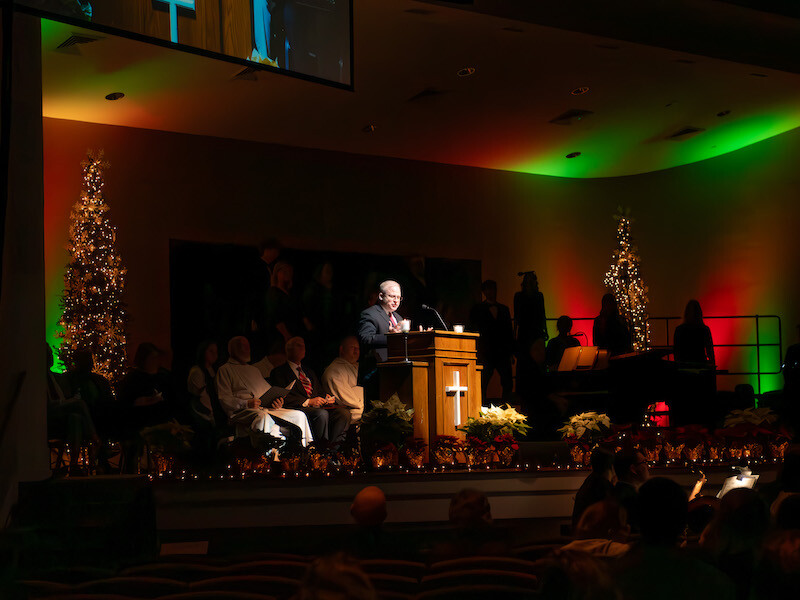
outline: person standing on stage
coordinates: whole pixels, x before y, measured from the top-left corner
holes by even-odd
[[[358,330],[358,336],[362,347],[378,361],[382,362],[387,360],[387,341],[386,334],[401,332],[400,322],[404,319],[396,312],[402,299],[400,286],[396,281],[388,280],[380,284],[379,289],[378,300],[376,304],[361,312]]]
[[[376,399],[378,394],[377,369],[377,363],[386,361],[388,356],[386,334],[391,333],[398,333],[402,330],[400,324],[403,318],[396,312],[402,299],[401,289],[399,284],[391,279],[380,283],[377,303],[361,312],[358,327],[358,337],[363,353],[361,366],[359,370],[359,383],[364,387],[366,399]]]
[[[609,351],[610,356],[614,356],[632,352],[632,345],[630,332],[624,319],[619,313],[617,302],[613,294],[607,293],[602,297],[600,314],[594,319],[593,330],[593,344],[598,347]]]
[[[676,361],[702,364],[715,365],[714,345],[710,328],[704,323],[701,305],[697,300],[691,299],[685,307],[683,323],[676,328],[674,335],[674,356]]]
[[[537,383],[542,373],[545,357],[545,343],[548,338],[543,294],[539,291],[537,275],[532,270],[524,273],[520,292],[516,293],[514,297],[514,311],[517,359],[517,392],[526,404],[531,402],[536,393]]]
[[[486,299],[472,308],[470,315],[470,330],[480,334],[477,345],[478,361],[483,367],[481,378],[483,397],[485,402],[488,384],[496,369],[501,379],[503,401],[510,401],[513,390],[512,363],[513,343],[513,325],[509,308],[497,302],[497,283],[491,279],[482,283],[481,290]]]

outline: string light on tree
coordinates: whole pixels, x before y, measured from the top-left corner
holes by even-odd
[[[648,302],[648,288],[644,283],[639,270],[640,257],[638,251],[632,240],[630,210],[619,207],[618,212],[614,217],[617,222],[617,238],[618,246],[612,255],[612,262],[604,278],[604,283],[612,292],[617,302],[621,316],[629,323],[632,331],[633,349],[637,351],[647,350],[650,343],[650,331],[647,308]]]
[[[73,207],[70,216],[68,248],[70,258],[64,278],[65,288],[61,303],[63,311],[60,323],[63,330],[59,335],[62,339],[59,349],[59,357],[68,369],[73,368],[75,352],[88,350],[94,358],[94,371],[104,376],[112,383],[118,382],[126,372],[127,359],[126,348],[126,331],[128,319],[123,299],[126,270],[116,246],[116,229],[109,220],[110,209],[103,196],[104,170],[109,166],[104,160],[103,151],[95,153],[89,152],[86,160],[82,162],[83,180],[80,198]]]

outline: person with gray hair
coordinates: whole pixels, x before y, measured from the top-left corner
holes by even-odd
[[[304,446],[314,440],[305,414],[301,411],[283,408],[283,398],[278,398],[272,401],[269,406],[262,406],[262,399],[272,387],[263,377],[257,368],[249,364],[250,358],[250,344],[246,337],[238,336],[231,339],[228,344],[229,360],[219,368],[215,380],[219,401],[232,424],[247,427],[252,431],[277,437],[284,437],[285,433],[280,429],[289,430],[299,427],[299,441]]]
[[[402,300],[400,284],[392,280],[387,280],[380,283],[378,298],[376,304],[361,312],[358,330],[359,341],[366,354],[372,354],[379,363],[387,360],[387,342],[386,333],[400,333],[402,317],[397,311]]]

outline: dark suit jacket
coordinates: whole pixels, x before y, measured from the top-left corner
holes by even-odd
[[[386,335],[389,331],[391,324],[390,318],[380,304],[376,304],[361,312],[358,330],[358,336],[361,347],[364,354],[374,354],[379,363],[387,360],[387,340]],[[396,311],[393,314],[398,323],[403,319]]]
[[[311,397],[325,397],[325,394],[320,382],[313,370],[301,364],[301,368],[312,384],[312,392],[311,396],[307,394],[302,384],[296,376],[288,362],[273,369],[270,375],[269,380],[272,385],[283,387],[287,386],[293,381],[297,381],[291,391],[284,399],[284,408],[294,409],[301,408],[304,402]]]
[[[470,329],[480,334],[478,341],[478,352],[480,360],[493,359],[503,360],[511,357],[513,350],[513,326],[509,308],[503,304],[497,303],[497,318],[493,316],[491,309],[492,305],[485,301],[474,305],[470,313]]]

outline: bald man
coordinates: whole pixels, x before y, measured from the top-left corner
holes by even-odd
[[[364,409],[364,389],[358,383],[358,361],[360,353],[360,347],[358,339],[354,336],[349,336],[342,341],[339,348],[339,355],[324,371],[322,377],[322,383],[326,391],[336,399],[336,403],[350,410],[351,422],[356,422],[360,420]]]
[[[249,364],[250,358],[250,346],[246,337],[238,336],[231,339],[228,344],[229,360],[220,367],[215,378],[219,401],[232,423],[247,426],[253,431],[277,437],[281,437],[290,432],[299,438],[300,443],[304,446],[313,441],[311,430],[306,415],[300,411],[284,408],[284,399],[277,399],[268,406],[262,406],[262,398],[272,386],[263,377],[257,368]],[[299,433],[292,427],[298,427]]]
[[[381,525],[385,520],[387,516],[386,498],[384,493],[378,486],[367,486],[360,491],[354,498],[351,508],[351,515],[358,525],[364,527],[376,527]]]
[[[321,384],[313,370],[303,363],[306,352],[305,341],[300,337],[292,337],[286,343],[286,363],[272,370],[270,380],[272,384],[285,388],[294,382],[292,389],[284,400],[284,407],[302,411],[308,419],[315,440],[337,444],[342,441],[350,424],[350,413],[345,407],[337,406],[334,397],[324,392]]]

